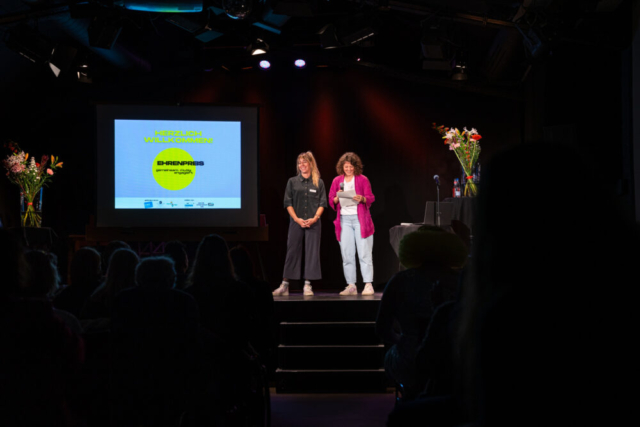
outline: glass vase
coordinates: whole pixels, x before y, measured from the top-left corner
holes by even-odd
[[[23,192],[20,193],[20,201],[21,223],[22,227],[41,227],[42,219],[42,199],[43,189],[41,188],[33,193]]]
[[[461,164],[462,170],[462,177],[464,184],[464,188],[463,197],[475,197],[477,194],[477,186],[474,180],[474,164]]]

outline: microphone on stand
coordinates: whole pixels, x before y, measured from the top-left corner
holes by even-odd
[[[437,187],[437,193],[436,214],[436,224],[439,228],[441,224],[440,200],[439,191],[440,183],[439,178],[439,174],[438,176],[437,174],[433,177],[436,183]]]

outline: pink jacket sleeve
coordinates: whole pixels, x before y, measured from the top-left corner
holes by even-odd
[[[336,195],[339,190],[340,180],[341,176],[336,176],[338,177],[335,177],[332,183],[329,194],[329,203],[332,208],[333,209],[337,211],[339,206],[339,203],[334,204],[334,199]]]
[[[371,186],[370,182],[366,176],[362,175],[361,174],[363,186],[363,194],[362,194],[366,199],[365,205],[367,209],[369,209],[371,205],[375,200],[375,197],[373,193],[372,194]]]

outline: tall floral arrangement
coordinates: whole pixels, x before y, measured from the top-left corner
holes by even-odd
[[[22,226],[34,226],[39,227],[41,224],[41,213],[34,206],[34,202],[42,187],[46,185],[63,165],[56,156],[51,156],[43,155],[38,161],[20,148],[18,144],[14,142],[4,143],[5,148],[9,149],[10,153],[3,162],[3,165],[7,171],[6,175],[10,181],[20,187],[21,195],[26,205],[21,217]]]
[[[439,132],[443,139],[445,144],[449,145],[449,149],[455,153],[465,173],[466,179],[466,183],[464,191],[464,196],[475,196],[477,193],[477,187],[473,181],[473,173],[474,167],[478,160],[481,150],[479,141],[483,138],[474,127],[470,131],[465,127],[462,132],[456,128],[451,128],[443,126],[438,126],[433,122],[432,127]]]

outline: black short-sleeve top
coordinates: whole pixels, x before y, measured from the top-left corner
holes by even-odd
[[[327,199],[325,187],[322,179],[319,179],[318,186],[315,186],[311,177],[305,179],[302,175],[298,175],[289,179],[286,188],[284,198],[284,208],[292,206],[296,214],[299,218],[306,219],[314,217],[319,207],[327,208]]]

